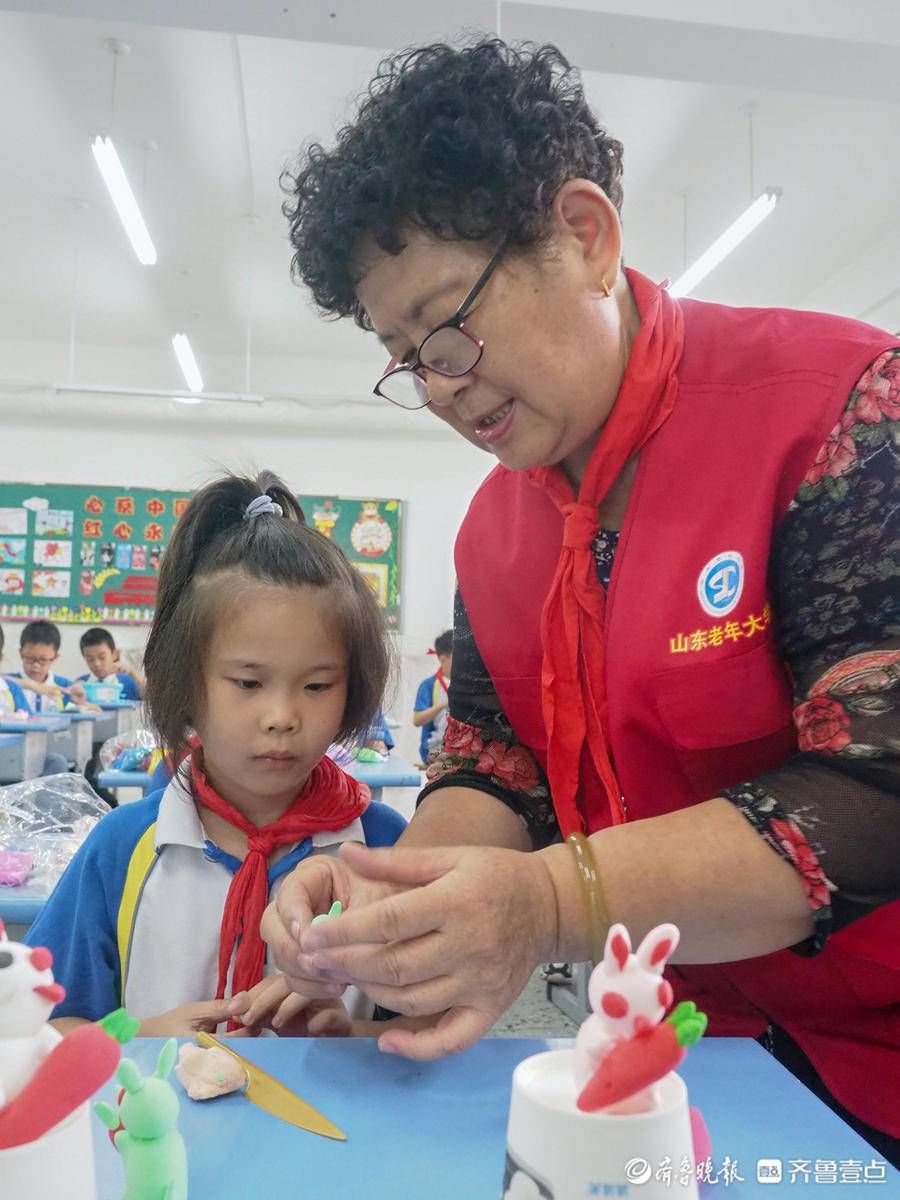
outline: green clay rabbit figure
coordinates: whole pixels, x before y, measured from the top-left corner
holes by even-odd
[[[120,1095],[117,1110],[102,1101],[95,1105],[96,1114],[110,1130],[118,1130],[113,1140],[125,1166],[126,1189],[122,1200],[187,1200],[187,1160],[184,1142],[176,1127],[179,1108],[177,1095],[167,1079],[176,1061],[177,1043],[173,1037],[162,1047],[153,1076],[143,1077],[134,1061],[122,1059],[116,1072],[116,1079],[124,1090]]]

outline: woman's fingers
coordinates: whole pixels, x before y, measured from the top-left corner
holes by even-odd
[[[317,970],[328,964],[324,952],[336,963],[340,961],[339,948],[344,947],[408,940],[426,933],[440,926],[444,915],[439,896],[425,887],[393,894],[359,908],[351,908],[340,916],[304,930],[300,939],[301,952],[311,957],[310,964]]]
[[[335,899],[347,900],[338,882],[341,866],[338,860],[326,855],[313,855],[303,861],[282,881],[274,904],[269,906],[263,920],[263,936],[269,941],[266,929],[274,929],[274,922],[276,918],[287,935],[296,938],[300,930],[306,927],[316,915],[327,912]]]
[[[427,1061],[458,1053],[468,1048],[485,1035],[499,1014],[484,1012],[472,1007],[459,1007],[446,1012],[436,1026],[424,1030],[414,1031],[394,1028],[381,1035],[378,1041],[380,1050],[420,1061]]]
[[[341,848],[341,859],[359,875],[369,880],[389,883],[399,887],[418,887],[434,881],[451,870],[458,860],[460,851],[456,848],[406,849],[400,847],[371,849],[357,842],[345,842]]]
[[[456,976],[443,975],[401,988],[375,984],[366,986],[365,990],[367,997],[382,1008],[407,1016],[428,1016],[445,1012],[470,994],[472,988],[466,988]]]
[[[365,990],[374,985],[385,985],[399,987],[417,983],[443,974],[446,942],[438,930],[428,929],[421,935],[402,941],[371,944],[361,943],[319,952],[310,957],[313,968],[325,972],[336,982],[353,982]]]

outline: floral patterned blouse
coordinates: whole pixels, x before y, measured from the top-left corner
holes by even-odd
[[[815,954],[830,933],[900,895],[900,531],[900,349],[883,353],[858,380],[839,421],[817,455],[772,540],[770,590],[780,652],[793,675],[798,751],[780,767],[723,792],[766,842],[800,872],[815,919],[815,935],[795,950]],[[449,721],[442,753],[429,764],[423,797],[442,787],[460,785],[488,792],[512,808],[524,822],[536,848],[546,845],[559,835],[546,777],[530,750],[516,740],[476,645],[462,599],[457,592]],[[599,581],[608,586],[619,533],[601,530],[593,546]]]

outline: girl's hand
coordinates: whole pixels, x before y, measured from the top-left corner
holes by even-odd
[[[351,1017],[341,1001],[316,999],[293,992],[284,975],[278,974],[266,978],[249,991],[239,993],[231,1000],[230,1017],[252,1028],[268,1027],[282,1037],[350,1036],[352,1029]]]
[[[222,999],[196,1002],[183,1005],[156,1016],[142,1020],[137,1035],[147,1037],[190,1037],[200,1031],[214,1034],[218,1025],[228,1020],[231,1015],[231,999]],[[258,1031],[249,1028],[235,1032],[229,1036],[251,1036]]]
[[[446,1011],[434,1027],[416,1032],[394,1028],[379,1038],[380,1049],[418,1059],[430,1059],[463,1050],[482,1037],[519,994],[538,963],[551,957],[557,941],[557,898],[550,872],[538,854],[477,847],[429,849],[371,849],[349,842],[342,847],[340,862],[358,878],[391,887],[393,894],[365,905],[351,904],[341,916],[301,931],[302,959],[318,976],[359,985],[374,1002],[401,1014],[418,1016]]]
[[[311,999],[335,999],[345,991],[347,980],[335,980],[331,972],[318,969],[312,963],[311,956],[301,951],[300,938],[315,916],[327,912],[335,900],[340,900],[344,909],[358,908],[389,895],[399,889],[388,883],[368,880],[354,871],[343,858],[320,854],[304,859],[282,882],[275,899],[266,909],[261,924],[261,935],[271,948],[273,960],[293,990]]]

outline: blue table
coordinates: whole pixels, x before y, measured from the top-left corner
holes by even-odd
[[[47,892],[45,887],[27,883],[17,886],[0,885],[0,918],[6,927],[7,933],[11,940],[19,940],[36,919],[47,899]]]
[[[83,771],[91,756],[95,733],[95,725],[102,714],[72,709],[63,711],[58,715],[67,722],[66,730],[55,735],[52,744],[52,749],[64,755],[69,762],[74,762],[79,771]]]
[[[42,768],[46,744],[46,735],[30,734],[23,732],[0,733],[0,785],[19,782],[37,776]]]
[[[106,770],[98,773],[97,782],[101,788],[107,789],[126,788],[124,787],[137,788],[145,793],[150,784],[153,773],[147,772],[111,770]]]
[[[5,717],[0,718],[0,734],[18,735],[26,739],[20,751],[21,759],[10,764],[13,775],[0,774],[0,783],[18,782],[38,776],[43,769],[48,750],[52,745],[55,750],[58,738],[68,736],[69,724],[61,715],[47,715],[32,715],[25,720],[16,720]]]
[[[368,785],[372,793],[373,800],[380,801],[382,797],[382,789],[386,787],[412,787],[419,788],[421,784],[421,773],[410,764],[391,754],[384,762],[378,763],[361,762],[356,759],[344,768],[347,772]]]
[[[31,731],[48,733],[57,733],[64,732],[69,728],[69,723],[64,714],[61,712],[57,714],[50,714],[32,715],[25,719],[16,720],[4,717],[0,719],[0,732],[22,733]]]
[[[101,713],[99,715],[94,729],[95,741],[104,742],[110,738],[129,731],[136,727],[137,713],[141,706],[140,702],[128,701],[117,701],[100,704]]]
[[[305,1197],[326,1200],[500,1200],[511,1075],[516,1064],[531,1054],[570,1042],[488,1038],[461,1055],[432,1063],[417,1063],[380,1053],[371,1039],[260,1039],[239,1041],[239,1051],[302,1095],[349,1134],[347,1143],[339,1143],[305,1133],[266,1114],[238,1094],[202,1104],[190,1101],[176,1081],[181,1107],[179,1126],[188,1146],[189,1194],[199,1200],[301,1200]],[[720,1172],[726,1154],[743,1179],[701,1188],[701,1197],[740,1200],[778,1195],[818,1197],[814,1173],[816,1162],[858,1162],[860,1172],[880,1157],[752,1040],[708,1039],[692,1050],[682,1070],[693,1103],[704,1111],[713,1141],[713,1169]],[[99,1200],[119,1200],[123,1190],[121,1167],[99,1120],[94,1127]],[[840,1182],[833,1192],[843,1200],[893,1200],[900,1195],[900,1172],[884,1167],[884,1184]],[[125,1052],[148,1074],[153,1069],[161,1040],[132,1041]],[[757,1159],[782,1159],[784,1183],[757,1184]],[[791,1160],[809,1161],[810,1184],[788,1183]],[[101,1095],[113,1103],[116,1086],[107,1084]],[[640,1188],[634,1187],[627,1200],[640,1200]]]
[[[366,763],[355,761],[345,768],[349,773],[369,786],[374,800],[381,800],[383,787],[421,787],[420,772],[401,759],[391,755],[384,763]],[[130,787],[146,791],[151,781],[151,773],[107,770],[98,774],[97,781],[100,786],[108,789]]]

